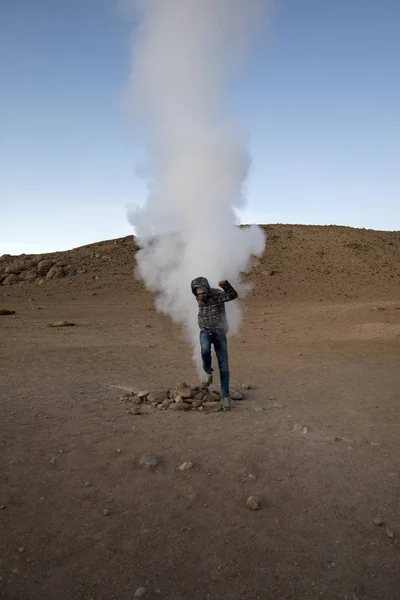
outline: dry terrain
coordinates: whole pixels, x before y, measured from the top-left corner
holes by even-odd
[[[181,600],[400,600],[400,233],[333,227],[267,226],[268,242],[265,255],[249,274],[255,290],[242,301],[245,309],[243,327],[230,343],[232,382],[237,388],[250,387],[231,413],[165,409],[119,400],[126,389],[156,391],[172,389],[180,381],[196,383],[195,372],[183,334],[170,320],[154,311],[154,299],[134,277],[135,248],[131,238],[104,242],[57,254],[0,258],[0,308],[16,311],[0,317],[0,597],[9,600],[131,600],[135,598]],[[145,454],[157,459],[154,469],[139,463]],[[249,495],[259,498],[259,511],[245,505]],[[76,326],[49,327],[66,320]],[[178,468],[188,460],[193,467],[182,471]]]

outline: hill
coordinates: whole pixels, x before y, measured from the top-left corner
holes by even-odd
[[[266,296],[272,300],[286,299],[290,301],[314,299],[328,300],[373,298],[388,299],[397,299],[400,282],[400,232],[388,232],[333,226],[263,225],[267,238],[266,250],[262,257],[245,277],[254,284],[253,296]],[[76,285],[90,288],[93,282],[99,287],[119,287],[132,282],[137,248],[133,236],[95,243],[68,251],[38,255],[2,256],[0,260],[0,283],[4,286],[56,285],[61,289]],[[135,281],[135,286],[142,287],[141,282]]]

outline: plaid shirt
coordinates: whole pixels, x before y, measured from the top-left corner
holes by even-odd
[[[198,324],[201,330],[210,334],[216,334],[227,333],[229,329],[226,314],[225,303],[237,299],[238,293],[227,280],[222,290],[220,289],[210,288],[207,281],[203,280],[202,285],[206,281],[208,290],[208,296],[203,300],[197,299],[199,308],[198,319]]]

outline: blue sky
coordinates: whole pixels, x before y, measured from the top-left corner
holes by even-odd
[[[400,2],[396,0],[277,0],[265,36],[258,45],[238,86],[232,89],[232,99],[238,116],[248,130],[254,167],[248,182],[248,205],[242,221],[346,225],[378,229],[400,230]],[[11,0],[0,3],[0,68],[1,72],[0,129],[0,253],[43,252],[63,249],[131,233],[124,206],[145,200],[145,188],[135,175],[135,166],[143,151],[132,131],[127,114],[123,112],[121,98],[130,69],[129,23],[121,17],[113,0]]]

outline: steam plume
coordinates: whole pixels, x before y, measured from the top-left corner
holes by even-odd
[[[138,273],[150,291],[158,293],[156,308],[185,326],[196,353],[198,344],[197,306],[190,289],[190,281],[197,276],[206,276],[214,287],[220,279],[229,279],[241,292],[240,273],[248,270],[253,257],[263,253],[265,242],[263,231],[256,226],[238,229],[236,210],[244,208],[243,186],[250,167],[245,135],[230,114],[228,87],[237,71],[243,64],[249,39],[263,18],[267,0],[131,0],[139,21],[134,33],[133,64],[128,96],[137,116],[145,124],[149,143],[146,168],[149,175],[147,201],[143,207],[130,210],[128,217],[135,229],[138,242],[141,248],[137,255]],[[238,304],[227,305],[231,333],[237,331],[240,325],[240,310]]]

